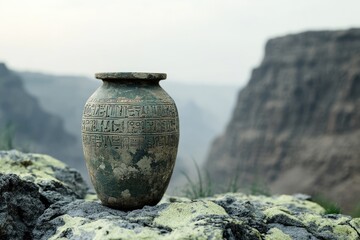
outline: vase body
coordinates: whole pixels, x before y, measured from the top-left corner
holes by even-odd
[[[146,205],[156,205],[161,199],[169,183],[175,163],[179,138],[179,123],[178,114],[174,100],[159,86],[159,81],[166,78],[166,74],[140,73],[100,73],[95,76],[103,80],[103,84],[92,95],[85,104],[82,122],[82,137],[85,160],[92,183],[99,198],[104,205],[121,210],[129,210],[141,208]]]

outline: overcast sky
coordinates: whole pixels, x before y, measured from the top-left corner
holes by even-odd
[[[264,44],[268,38],[309,30],[341,29],[360,26],[360,0],[201,0],[38,0],[0,0],[0,61],[4,61],[11,69],[38,71],[57,74],[71,74],[92,76],[94,72],[105,71],[138,71],[167,72],[169,80],[198,84],[225,84],[241,86],[248,81],[251,69],[259,64],[263,55]]]

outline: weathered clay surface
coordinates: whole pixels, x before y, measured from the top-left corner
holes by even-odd
[[[166,74],[148,73],[98,73],[95,77],[103,79],[103,85],[96,90],[87,101],[84,109],[82,125],[82,130],[84,154],[91,180],[98,195],[103,204],[120,210],[130,210],[141,208],[146,205],[156,205],[161,199],[167,188],[175,163],[179,138],[179,123],[177,109],[173,100],[159,85],[159,80],[166,78]]]
[[[259,67],[254,69],[248,84],[240,91],[232,118],[224,134],[216,139],[211,148],[206,165],[213,180],[221,186],[230,182],[224,176],[234,179],[238,177],[238,186],[251,185],[257,182],[264,182],[273,193],[284,193],[289,194],[300,192],[312,195],[323,195],[328,199],[339,204],[344,211],[352,212],[359,203],[360,189],[360,147],[360,28],[341,31],[330,31],[308,32],[290,35],[269,40],[266,45],[264,58]]]
[[[48,156],[36,154],[24,154],[16,151],[0,152],[0,239],[134,239],[311,239],[360,239],[360,219],[342,215],[324,215],[324,209],[317,204],[307,200],[305,195],[285,195],[268,197],[247,195],[239,193],[227,193],[204,199],[192,200],[186,198],[165,196],[157,206],[146,206],[142,209],[126,212],[113,209],[104,206],[92,195],[86,194],[86,189],[77,173],[69,169],[62,163]],[[60,170],[63,174],[63,178],[56,177],[56,172]]]

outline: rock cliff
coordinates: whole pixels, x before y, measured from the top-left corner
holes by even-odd
[[[80,162],[82,165],[82,155],[77,153],[73,146],[76,142],[75,137],[65,131],[63,122],[61,118],[42,109],[36,98],[28,93],[24,88],[22,80],[19,75],[8,69],[5,64],[0,63],[0,146],[3,141],[12,141],[8,147],[26,149],[26,151],[34,151],[42,153],[50,154],[65,161],[73,167],[78,167]],[[6,140],[3,135],[10,131]]]
[[[57,160],[49,156],[38,154],[26,154],[16,151],[0,151],[0,239],[151,239],[288,239],[360,239],[360,219],[338,214],[324,214],[324,209],[315,203],[308,200],[306,195],[297,195],[293,196],[283,195],[270,197],[245,195],[240,193],[229,193],[207,198],[192,200],[186,198],[165,196],[159,204],[152,207],[146,206],[142,209],[127,212],[111,209],[101,205],[94,194],[87,192],[87,187],[79,173]]]
[[[301,192],[313,195],[322,195],[339,204],[345,211],[349,212],[360,203],[360,88],[360,28],[341,31],[306,32],[272,39],[266,43],[264,59],[258,67],[253,70],[249,83],[239,93],[237,103],[231,120],[224,133],[215,140],[208,155],[207,164],[210,174],[219,185],[230,181],[223,176],[231,176],[238,181],[238,185],[243,186],[251,185],[258,181],[265,183],[273,193],[292,193]]]

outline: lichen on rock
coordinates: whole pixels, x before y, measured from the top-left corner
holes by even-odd
[[[14,150],[10,151],[0,151],[0,239],[31,239],[33,230],[38,219],[49,206],[59,201],[71,201],[84,198],[87,193],[88,188],[81,176],[77,171],[68,167],[63,163],[49,156],[40,154],[27,154]]]
[[[326,214],[323,208],[302,195],[256,196],[239,193],[225,193],[206,198],[193,200],[183,197],[165,196],[157,206],[146,206],[141,209],[130,211],[123,211],[112,209],[102,205],[93,192],[88,191],[80,175],[59,161],[48,156],[39,154],[26,154],[16,151],[0,152],[0,239],[102,239],[238,239],[264,239],[268,240],[279,239],[360,239],[360,219],[338,214]]]
[[[10,151],[0,151],[0,173],[5,174],[16,174],[21,180],[31,182],[37,185],[42,196],[51,203],[61,200],[70,200],[84,198],[87,193],[88,188],[85,182],[79,173],[74,169],[70,168],[62,162],[47,155],[39,154],[27,154],[14,150]]]

